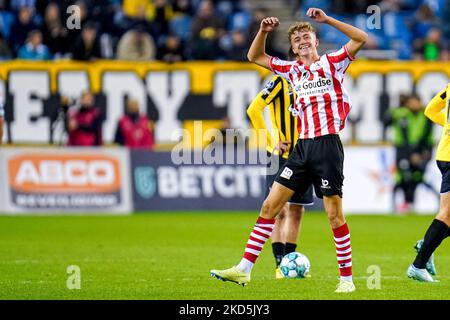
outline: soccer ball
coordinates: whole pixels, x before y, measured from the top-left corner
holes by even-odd
[[[280,267],[281,272],[285,278],[291,278],[289,279],[300,278],[305,278],[310,270],[310,263],[308,258],[304,255],[295,251],[284,256],[281,262]]]

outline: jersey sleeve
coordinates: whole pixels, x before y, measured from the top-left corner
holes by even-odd
[[[281,76],[289,81],[289,74],[291,67],[297,62],[293,61],[282,60],[276,57],[271,56],[269,62],[270,67],[273,72]]]
[[[255,99],[254,99],[250,105],[247,110],[247,115],[248,115],[253,127],[256,129],[265,129],[266,127],[264,120],[263,113],[264,108],[266,107],[266,103],[264,101],[261,96],[260,92]]]
[[[345,45],[336,51],[328,54],[326,56],[328,60],[333,66],[335,70],[335,72],[343,76],[345,73],[350,64],[355,58],[351,56],[347,49],[346,45]]]
[[[255,97],[250,105],[247,110],[247,113],[253,126],[258,129],[266,128],[262,114],[264,108],[272,103],[274,99],[278,96],[283,87],[282,86],[282,79],[278,76],[274,76],[265,86],[263,90]]]
[[[428,104],[425,109],[424,113],[429,119],[438,124],[442,126],[444,126],[446,122],[446,117],[444,113],[441,111],[445,108],[446,94],[446,89],[444,89],[434,96],[433,98]]]

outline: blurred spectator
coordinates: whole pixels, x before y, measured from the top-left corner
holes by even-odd
[[[75,43],[72,49],[72,57],[74,60],[91,61],[102,57],[100,43],[97,36],[97,26],[93,23],[86,23],[82,30],[81,34]]]
[[[43,23],[42,30],[44,42],[48,47],[50,51],[53,55],[58,54],[58,56],[65,54],[67,51],[68,42],[67,44],[68,30],[62,25],[58,3],[52,2],[48,4],[45,10],[44,25]]]
[[[169,21],[172,19],[173,15],[172,7],[171,3],[167,0],[153,0],[150,6],[148,11],[149,17],[148,17],[152,24],[152,34],[156,42],[160,40],[161,36],[169,34]]]
[[[192,59],[197,60],[220,60],[225,58],[225,52],[220,48],[218,38],[217,30],[211,27],[207,27],[202,29],[198,38],[193,46],[191,55]]]
[[[126,17],[133,19],[137,19],[141,17],[143,12],[145,17],[147,16],[147,11],[149,8],[151,0],[123,0],[122,8],[124,13]]]
[[[117,58],[123,60],[132,60],[136,61],[141,60],[155,60],[156,50],[154,42],[151,36],[147,33],[145,31],[143,27],[138,27],[125,33],[120,40],[118,45],[117,52]]]
[[[13,58],[13,55],[9,47],[7,42],[4,38],[4,37],[0,32],[0,60],[8,60]]]
[[[145,114],[140,114],[139,105],[138,100],[131,99],[127,101],[126,113],[121,118],[118,123],[114,140],[117,144],[131,148],[142,148],[153,149],[154,145],[153,129],[153,125],[152,123]]]
[[[231,35],[231,48],[226,52],[226,56],[228,60],[241,61],[247,61],[247,57],[246,57],[248,49],[248,43],[245,35],[240,29],[233,31]]]
[[[422,4],[416,12],[414,19],[413,26],[412,25],[413,36],[416,38],[422,39],[426,37],[430,30],[430,29],[434,27],[439,28],[440,24],[439,20],[431,9],[427,4]]]
[[[102,145],[102,137],[101,133],[102,127],[102,119],[100,109],[95,106],[94,96],[91,92],[87,91],[82,94],[80,101],[80,106],[78,109],[69,111],[68,124],[68,131],[69,135],[68,146],[98,146]]]
[[[396,152],[396,167],[395,184],[393,192],[393,198],[395,201],[395,194],[397,190],[402,190],[404,194],[404,203],[397,208],[397,212],[404,212],[409,211],[414,204],[415,198],[415,192],[418,185],[422,184],[437,194],[434,190],[431,185],[424,181],[424,175],[426,167],[431,158],[433,145],[433,127],[431,121],[425,117],[420,99],[417,95],[413,94],[403,99],[404,105],[394,109],[389,110],[385,118],[385,124],[392,126],[394,135],[394,144]]]
[[[163,44],[158,48],[157,59],[169,63],[184,61],[185,59],[184,50],[184,46],[181,40],[177,37],[173,35],[168,35]]]
[[[123,11],[126,17],[131,20],[136,22],[136,21],[141,23],[145,21],[150,24],[151,33],[156,42],[158,42],[161,36],[168,34],[169,30],[169,22],[173,16],[172,4],[166,0],[123,0]]]
[[[69,29],[67,39],[68,37],[68,43],[72,45],[78,41],[86,23],[89,21],[89,13],[87,5],[85,1],[80,0],[73,3],[79,10],[76,10],[72,13],[76,16],[73,17],[74,21],[80,21],[80,25],[81,29],[77,28]],[[66,12],[68,5],[73,1],[68,1],[70,2],[63,6],[63,12]]]
[[[38,30],[32,30],[29,35],[26,43],[20,49],[18,53],[18,59],[37,60],[46,60],[51,59],[51,55],[49,50],[47,46],[42,43],[42,33]]]
[[[221,18],[215,15],[213,2],[209,0],[201,0],[197,14],[193,19],[192,28],[192,50],[191,54],[193,59],[198,60],[216,60],[224,58],[225,54],[219,45],[219,39],[225,34],[224,23]]]
[[[225,32],[224,27],[224,21],[214,13],[214,3],[210,0],[202,0],[200,4],[196,15],[193,20],[192,27],[192,40],[195,42],[204,37],[205,32],[201,33],[206,29],[210,30],[206,32],[210,34],[214,33],[214,37],[217,39]]]
[[[429,30],[429,31],[425,40],[419,40],[415,43],[417,45],[415,57],[417,59],[422,59],[428,61],[435,61],[440,60],[443,47],[441,40],[441,32],[438,28],[433,28]]]
[[[18,13],[16,20],[11,27],[10,36],[10,45],[13,52],[17,52],[24,43],[27,37],[32,30],[38,29],[38,26],[33,22],[33,18],[34,12],[32,8],[28,7],[21,7]]]
[[[210,60],[233,59],[240,60],[240,42],[243,36],[248,41],[245,50],[249,47],[250,43],[259,28],[261,19],[272,14],[262,7],[253,11],[251,22],[247,11],[242,9],[243,0],[57,0],[0,0],[0,31],[7,40],[13,56],[16,56],[19,49],[24,43],[29,32],[42,26],[43,43],[47,45],[55,58],[73,51],[75,44],[80,45],[79,38],[88,20],[97,24],[97,41],[101,52],[94,57],[112,58],[119,51],[117,47],[124,34],[138,25],[142,25],[153,38],[157,58],[170,61],[179,60],[180,56],[186,59],[201,59]],[[351,21],[360,20],[365,27],[367,18],[366,8],[374,3],[383,9],[382,28],[369,31],[371,38],[366,45],[366,51],[370,50],[368,58],[390,58],[410,59],[413,51],[415,57],[422,57],[426,60],[435,60],[437,50],[441,60],[447,59],[450,45],[450,0],[332,0],[283,0],[281,5],[298,8],[303,18],[308,6],[317,6],[329,13]],[[343,37],[340,32],[330,33],[326,25],[318,25],[318,32],[323,35],[322,44],[326,51],[342,45]],[[278,48],[276,39],[284,36],[280,28],[276,32],[269,35],[266,47],[267,53],[285,59],[285,48]],[[65,22],[69,15],[65,12],[70,5],[77,5],[80,10],[75,12],[81,22],[81,29],[66,29]],[[441,30],[440,40],[435,42],[436,33],[429,31],[435,27]],[[168,35],[174,35],[179,38],[179,42]],[[294,17],[299,18],[295,14],[298,10],[292,10]],[[167,53],[169,58],[160,58]],[[175,44],[177,54],[173,53]]]
[[[121,7],[120,0],[97,0],[93,1],[91,0],[89,8],[90,12],[90,19],[94,20],[101,26],[102,32],[105,32],[115,36],[120,32],[115,25],[115,21],[118,17],[119,12],[121,12]]]

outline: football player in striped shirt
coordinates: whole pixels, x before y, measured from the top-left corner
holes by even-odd
[[[317,51],[319,43],[314,29],[309,23],[299,22],[290,28],[288,34],[292,49],[297,57],[297,61],[285,61],[265,54],[265,44],[268,33],[274,30],[279,24],[277,17],[269,17],[262,20],[259,31],[255,37],[248,53],[249,60],[276,73],[290,82],[296,94],[296,106],[299,110],[299,138],[293,151],[277,177],[268,196],[265,200],[246,247],[243,257],[238,265],[226,270],[211,270],[211,275],[220,279],[246,285],[250,280],[250,272],[266,241],[271,235],[277,214],[295,192],[302,193],[313,183],[317,196],[323,197],[324,205],[333,233],[340,275],[340,279],[335,292],[344,293],[356,291],[352,276],[352,254],[349,230],[342,209],[343,166],[344,154],[343,147],[338,134],[343,129],[351,105],[349,96],[343,85],[344,74],[357,52],[362,48],[368,37],[364,31],[328,16],[321,9],[309,8],[306,14],[317,22],[328,24],[346,35],[350,40],[338,51],[320,56]]]
[[[424,112],[427,117],[435,123],[443,127],[442,133],[436,155],[437,165],[440,170],[442,175],[440,203],[440,208],[438,213],[426,232],[423,241],[419,241],[417,247],[418,253],[413,263],[409,267],[407,271],[407,276],[415,280],[426,282],[434,282],[432,275],[436,273],[432,256],[437,247],[441,244],[443,240],[450,236],[450,140],[450,82],[446,88],[437,94],[428,104]]]
[[[269,159],[268,167],[266,177],[266,196],[267,196],[277,175],[278,172],[270,172],[273,170],[272,166],[274,163],[278,169],[285,163],[289,155],[293,150],[298,137],[297,124],[298,119],[295,107],[295,96],[290,85],[283,77],[276,75],[266,84],[264,89],[258,94],[247,109],[247,113],[254,128],[258,130],[262,129],[267,131],[267,151]],[[304,211],[304,206],[308,206],[314,204],[312,185],[311,185],[304,194],[294,193],[294,194],[276,217],[276,221],[272,235],[272,249],[276,264],[276,270],[275,275],[276,279],[283,279],[279,266],[284,255],[296,251],[298,236]],[[265,119],[264,115],[264,110],[269,114]],[[254,244],[259,245],[255,241]]]

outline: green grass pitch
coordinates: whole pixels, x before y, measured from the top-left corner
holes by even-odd
[[[232,283],[219,281],[209,276],[209,270],[213,268],[228,268],[240,260],[249,233],[256,218],[256,213],[209,212],[205,213],[152,213],[118,217],[110,216],[80,216],[0,217],[0,299],[189,299],[200,300],[217,299],[221,300],[282,299],[450,299],[450,240],[445,241],[436,252],[436,261],[440,283],[418,283],[407,278],[404,273],[416,254],[413,249],[414,242],[421,238],[432,220],[433,216],[348,216],[351,234],[356,292],[343,295],[334,294],[338,271],[331,231],[324,213],[307,213],[304,219],[298,250],[308,256],[311,262],[311,278],[298,280],[274,280],[274,263],[270,244],[266,245],[252,273],[252,280],[248,286],[242,287]],[[78,265],[81,271],[81,289],[69,290],[65,284],[69,276],[66,269],[70,265]],[[379,266],[381,273],[381,289],[368,289],[367,283],[372,273],[366,272],[371,265]]]

